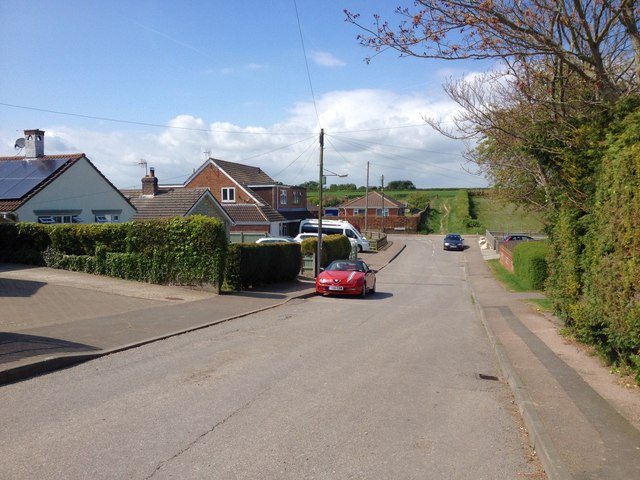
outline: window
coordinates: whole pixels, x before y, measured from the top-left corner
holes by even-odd
[[[287,191],[283,189],[284,190],[280,190],[280,204],[282,205],[286,205],[287,203]]]
[[[361,215],[365,215],[365,208],[354,208],[353,211],[353,215],[356,216]]]
[[[383,215],[383,210],[379,208],[377,208],[376,211],[376,216],[381,216],[388,217],[389,215],[389,211],[386,207],[384,210],[384,214]]]
[[[119,215],[115,214],[112,214],[103,213],[95,215],[95,222],[98,223],[117,223],[119,220]]]
[[[294,205],[298,205],[301,203],[302,193],[299,191],[294,191],[293,194],[293,203]]]
[[[38,216],[38,222],[44,224],[58,224],[77,223],[81,223],[82,220],[78,216],[74,215],[47,215],[43,216]]]
[[[235,188],[233,187],[223,187],[221,190],[221,194],[222,202],[235,202]]]

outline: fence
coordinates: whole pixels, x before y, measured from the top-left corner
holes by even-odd
[[[264,232],[230,232],[230,243],[255,243],[256,240],[265,236]]]
[[[503,238],[507,235],[512,234],[521,234],[530,236],[535,239],[539,240],[547,238],[547,236],[536,232],[526,231],[502,230],[494,230],[486,229],[485,236],[489,247],[498,252],[500,246],[503,242]]]

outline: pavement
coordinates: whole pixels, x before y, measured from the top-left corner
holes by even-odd
[[[560,322],[557,318],[538,310],[531,301],[542,295],[507,292],[494,278],[486,261],[496,257],[495,252],[481,249],[469,235],[464,256],[466,276],[471,294],[501,368],[503,380],[509,383],[533,445],[550,480],[640,479],[640,391],[635,384],[613,374],[583,347],[559,335]],[[315,294],[313,278],[299,277],[298,281],[220,295],[204,290],[145,284],[80,273],[20,265],[0,264],[0,385],[19,381],[106,355],[231,320]],[[392,240],[384,250],[359,255],[374,269],[383,269],[405,249],[401,236],[391,236]]]
[[[211,291],[173,286],[164,286],[117,279],[90,274],[22,265],[0,264],[0,385],[15,382],[87,361],[95,358],[210,326],[279,306],[291,300],[316,295],[314,278],[301,276],[294,282],[274,284],[239,292],[217,294]],[[360,257],[375,269],[382,269],[404,249],[404,244],[390,242],[382,251],[361,253]]]

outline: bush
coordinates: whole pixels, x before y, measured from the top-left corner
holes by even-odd
[[[51,267],[109,275],[120,278],[164,284],[200,285],[207,284],[221,285],[228,242],[224,225],[219,220],[202,216],[194,216],[186,218],[178,217],[166,220],[117,224],[62,225],[8,224],[13,230],[0,230],[0,236],[5,235],[8,240],[7,245],[14,248],[21,243],[28,247],[32,245],[44,264]],[[19,226],[29,233],[22,236]]]
[[[301,268],[301,247],[296,243],[272,243],[258,244],[237,243],[229,245],[224,280],[225,285],[234,289],[242,289],[258,285],[278,282],[295,280]]]
[[[323,237],[322,245],[321,260],[320,265],[322,269],[334,260],[339,259],[345,259],[349,258],[351,251],[351,245],[349,239],[345,236],[340,234],[338,235],[328,235]],[[317,254],[317,246],[318,242],[317,238],[308,238],[303,241],[301,245],[302,254],[310,256]]]
[[[548,276],[548,265],[547,261],[548,249],[548,245],[547,241],[533,241],[531,242],[524,242],[515,246],[513,253],[513,257],[514,273],[524,287],[534,290],[543,290]]]
[[[17,263],[40,265],[44,265],[44,260],[42,254],[50,244],[47,226],[35,223],[0,223],[0,262]]]

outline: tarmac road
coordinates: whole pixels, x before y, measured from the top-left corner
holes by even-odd
[[[499,368],[470,297],[463,268],[464,256],[452,256],[435,249],[431,237],[411,237],[403,254],[379,272],[377,292],[364,298],[313,297],[105,357],[75,367],[6,387],[0,412],[11,440],[0,433],[0,454],[4,458],[0,476],[30,478],[227,478],[330,479],[334,478],[405,479],[439,478],[509,480],[521,477],[541,479],[521,429],[507,384],[490,378],[499,375]]]
[[[559,337],[555,323],[522,301],[522,295],[506,293],[493,279],[475,241],[466,239],[470,248],[464,252],[447,252],[463,258],[466,276],[488,336],[502,368],[502,379],[509,382],[534,444],[550,479],[640,479],[640,394],[637,388],[624,385],[593,357]],[[179,332],[243,316],[251,312],[280,305],[298,296],[311,294],[309,283],[302,282],[234,295],[215,295],[178,288],[153,286],[64,272],[0,265],[0,383],[15,381],[81,361],[169,336]],[[407,237],[394,235],[390,251],[370,254],[364,260],[379,269],[401,252]],[[13,386],[0,387],[0,400]],[[170,313],[171,321],[162,320],[161,312]],[[441,236],[431,236],[435,245]]]

